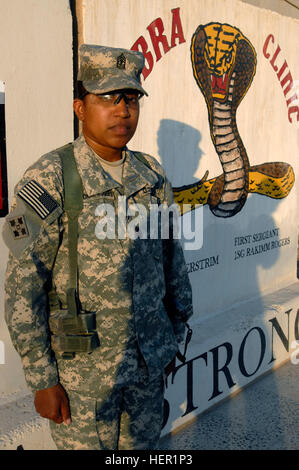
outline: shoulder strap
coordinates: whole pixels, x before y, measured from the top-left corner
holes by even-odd
[[[69,271],[70,271],[69,286],[67,293],[67,298],[68,310],[71,315],[76,316],[78,312],[78,297],[77,293],[78,285],[77,254],[78,226],[78,218],[83,206],[83,191],[81,178],[78,171],[74,156],[73,144],[68,144],[60,149],[59,154],[61,159],[64,187],[64,209],[67,215],[68,225],[68,237]]]
[[[73,213],[80,213],[83,207],[83,191],[81,178],[78,171],[74,155],[73,145],[70,143],[61,148],[59,152],[62,164],[63,177],[64,185],[64,205],[65,211],[69,211]]]
[[[68,310],[71,315],[76,316],[79,310],[78,305],[78,279],[77,256],[78,222],[78,218],[83,206],[83,194],[82,181],[78,171],[74,155],[73,145],[70,143],[59,149],[59,153],[62,166],[64,189],[64,209],[67,215],[68,225],[68,241],[69,263],[70,278],[69,279],[69,287],[67,293],[67,302]],[[134,152],[135,157],[152,171],[152,167],[142,154],[138,152]]]
[[[150,164],[143,155],[144,154],[142,154],[138,152],[133,152],[135,157],[150,169],[152,170],[152,168]]]

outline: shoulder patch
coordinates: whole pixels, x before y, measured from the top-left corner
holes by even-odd
[[[58,204],[56,209],[50,213],[49,218],[48,216],[44,222],[39,214],[26,202],[21,198],[17,198],[14,207],[10,213],[5,219],[2,231],[3,240],[10,251],[16,258],[20,258],[25,250],[35,242],[41,232],[42,228],[46,229],[64,212]]]
[[[29,233],[25,220],[25,216],[21,215],[16,217],[11,218],[7,218],[7,222],[10,229],[15,239],[19,239],[29,237]]]
[[[34,180],[30,180],[17,194],[18,198],[19,197],[35,211],[39,217],[43,220],[51,214],[58,206],[58,205],[54,198],[38,183]]]

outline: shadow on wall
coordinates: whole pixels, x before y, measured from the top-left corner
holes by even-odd
[[[257,297],[255,316],[261,314],[261,321],[259,325],[248,324],[244,331],[244,337],[249,332],[244,362],[239,362],[237,345],[226,338],[219,342],[219,332],[215,330],[215,345],[208,351],[201,350],[199,345],[198,351],[183,364],[177,361],[175,370],[168,382],[168,400],[165,407],[164,426],[167,423],[170,415],[185,416],[199,408],[212,406],[222,396],[227,396],[237,389],[239,378],[248,379],[248,383],[256,378],[262,370],[267,370],[275,364],[271,348],[271,324],[262,324],[264,305],[259,284],[259,268],[270,270],[280,259],[280,249],[276,249],[234,262],[231,258],[230,246],[226,246],[228,240],[233,240],[236,235],[236,226],[244,226],[244,233],[250,233],[254,227],[261,228],[275,227],[275,221],[272,216],[279,204],[279,200],[265,201],[266,205],[256,203],[253,198],[249,196],[246,206],[241,213],[229,219],[218,218],[210,215],[208,206],[204,208],[207,214],[204,230],[204,240],[208,240],[211,247],[219,246],[223,255],[223,259],[218,286],[214,293],[216,298],[222,295],[234,302],[237,290],[249,291],[251,298]],[[192,425],[192,433],[188,433],[187,440],[184,432],[166,436],[160,442],[159,449],[239,449],[271,449],[271,438],[281,426],[280,406],[275,377],[271,376],[271,396],[261,396],[257,404],[249,399],[250,395],[244,393],[242,401],[230,400],[222,410],[220,422],[215,423],[215,417],[210,414],[210,424],[206,418],[203,427],[201,415]],[[188,184],[198,180],[195,176],[203,152],[200,147],[202,135],[199,131],[183,123],[171,120],[162,120],[157,134],[159,153],[162,165],[173,186]],[[258,418],[263,415],[267,400],[271,400],[275,405],[276,413],[269,422]],[[204,271],[189,275],[194,289],[204,283]],[[175,387],[182,374],[186,374],[186,385],[183,392]],[[206,356],[206,364],[196,358]],[[201,296],[209,295],[207,290],[203,289]],[[234,275],[233,270],[240,270],[240,276]],[[207,368],[213,369],[212,373],[204,374]],[[218,361],[218,354],[222,356],[222,362]],[[192,369],[192,380],[188,374]],[[281,445],[283,449],[284,442],[283,435]],[[210,380],[209,386],[203,383]],[[239,436],[234,433],[237,427]]]
[[[196,172],[203,153],[200,147],[202,136],[201,132],[191,126],[185,124],[174,120],[166,119],[160,120],[160,126],[157,135],[158,147],[158,151],[161,159],[161,163],[169,180],[171,181],[173,186],[179,186],[193,183],[199,179],[194,176]]]

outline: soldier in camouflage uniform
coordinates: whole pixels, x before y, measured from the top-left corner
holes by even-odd
[[[6,220],[3,236],[10,250],[6,279],[6,320],[13,343],[21,358],[28,387],[35,393],[35,405],[38,412],[50,420],[51,433],[58,449],[152,449],[157,445],[163,420],[164,377],[173,369],[178,346],[184,337],[185,323],[192,313],[191,290],[180,241],[176,239],[118,237],[101,239],[96,236],[97,208],[102,203],[110,204],[115,210],[117,228],[119,196],[126,201],[127,208],[138,202],[149,208],[150,203],[173,203],[172,190],[162,168],[153,157],[130,151],[126,146],[136,130],[139,113],[138,98],[146,93],[140,84],[140,76],[144,63],[143,54],[129,50],[86,45],[80,47],[81,66],[78,78],[84,93],[74,101],[74,109],[83,126],[82,135],[73,142],[73,152],[83,187],[83,208],[79,217],[78,252],[78,291],[82,311],[96,313],[96,330],[100,345],[90,353],[76,353],[72,359],[66,359],[57,351],[53,351],[49,326],[49,291],[54,289],[60,305],[66,309],[69,274],[68,251],[68,223],[64,206],[64,191],[60,149],[48,153],[31,166],[17,185],[11,211]],[[166,296],[174,307],[167,312],[163,303]]]

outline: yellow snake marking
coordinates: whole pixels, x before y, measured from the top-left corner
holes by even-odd
[[[283,177],[279,178],[275,178],[259,172],[255,171],[249,171],[249,192],[254,193],[262,194],[272,198],[278,199],[285,198],[290,192],[294,184],[295,178],[294,172],[291,166],[288,166],[287,172]]]
[[[241,40],[246,41],[254,52],[255,55],[254,47],[248,39],[242,34],[240,30],[227,24],[211,23],[202,28],[205,33],[206,38],[204,54],[210,73],[218,76],[222,76],[226,73],[232,73],[235,63],[236,54],[238,43]],[[191,58],[194,75],[198,78],[197,75],[194,54],[194,44],[196,37],[194,34],[191,47]],[[213,97],[223,99],[223,95],[213,94]],[[256,71],[256,62],[255,60],[252,76],[254,76]],[[202,85],[198,79],[197,79],[198,84],[205,95]],[[243,94],[246,94],[251,82],[250,83]]]
[[[216,75],[221,76],[228,72],[234,66],[238,40],[241,39],[245,39],[241,32],[234,28],[228,25],[222,25],[215,23],[203,27],[205,32],[207,40],[205,46],[204,56],[211,72]]]
[[[276,199],[285,198],[290,192],[294,184],[295,178],[294,172],[291,166],[289,164],[286,173],[280,178],[269,176],[264,173],[257,171],[249,171],[249,192],[264,195]],[[208,197],[213,186],[218,177],[216,177],[202,183],[197,183],[187,189],[177,190],[175,187],[173,191],[174,195],[174,201],[179,207],[181,215],[189,211],[191,206],[191,210],[194,209],[195,205],[203,205],[207,204]]]

